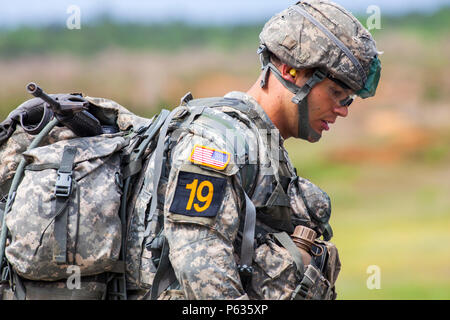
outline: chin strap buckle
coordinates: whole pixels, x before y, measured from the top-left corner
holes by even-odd
[[[322,71],[318,69],[314,72],[314,73],[307,81],[299,90],[292,99],[292,103],[293,102],[298,105],[304,99],[305,99],[315,85],[321,82],[326,78],[327,74]]]

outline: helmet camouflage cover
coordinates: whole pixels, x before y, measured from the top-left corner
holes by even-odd
[[[363,99],[374,95],[380,77],[381,65],[377,57],[379,53],[374,40],[372,36],[352,14],[342,7],[332,2],[321,0],[310,0],[308,1],[301,1],[272,17],[265,25],[260,35],[260,42],[271,52],[283,62],[296,69],[315,68],[327,71],[331,77],[341,81]]]

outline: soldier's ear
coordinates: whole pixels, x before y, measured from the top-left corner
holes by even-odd
[[[297,75],[297,74],[296,70],[286,64],[282,63],[280,67],[282,76],[284,79],[290,82],[295,83],[295,79]]]

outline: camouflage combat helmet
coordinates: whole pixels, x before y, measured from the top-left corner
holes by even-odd
[[[307,111],[306,97],[314,85],[328,77],[346,88],[350,89],[363,99],[374,96],[380,76],[381,66],[375,42],[371,35],[352,14],[337,4],[323,0],[311,0],[307,1],[301,1],[272,17],[265,25],[260,35],[260,46],[258,52],[261,56],[263,76],[260,86],[264,87],[270,70],[283,84],[283,85],[295,94],[293,102],[299,105],[299,137],[315,141],[321,138],[309,126]],[[316,69],[315,73],[302,88],[295,85],[283,79],[279,71],[270,61],[270,52],[283,62],[296,69]],[[341,102],[341,106],[348,106],[353,99],[347,99]]]

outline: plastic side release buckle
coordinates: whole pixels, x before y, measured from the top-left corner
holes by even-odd
[[[8,265],[4,265],[6,266],[2,269],[1,275],[0,284],[7,283],[9,282],[10,276],[10,270]]]
[[[244,288],[248,287],[250,285],[253,274],[253,267],[244,264],[242,265],[238,265],[237,267],[242,284]]]
[[[58,174],[55,186],[55,195],[58,197],[69,197],[71,193],[72,181],[72,172],[68,173],[66,172],[62,172],[58,170]]]
[[[246,276],[251,276],[253,272],[253,267],[249,266],[248,267],[245,263],[244,265],[238,265],[238,269],[239,273],[240,273]]]

